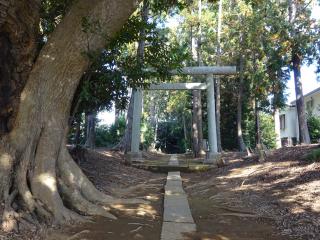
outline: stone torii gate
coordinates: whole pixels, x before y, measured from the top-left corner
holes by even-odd
[[[237,73],[236,66],[201,66],[199,67],[185,67],[181,69],[171,71],[171,74],[176,75],[206,75],[206,83],[169,83],[151,84],[147,90],[207,90],[207,97],[208,119],[208,133],[209,153],[206,160],[207,163],[214,163],[217,158],[218,154],[217,142],[217,133],[215,107],[214,75],[232,75]],[[137,89],[134,93],[133,119],[132,128],[131,151],[129,154],[133,160],[137,159],[141,159],[141,152],[139,151],[140,139],[140,128],[142,111],[143,91],[142,89]]]

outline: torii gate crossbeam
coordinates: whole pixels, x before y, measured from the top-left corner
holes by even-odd
[[[237,73],[236,66],[223,66],[219,67],[213,66],[203,66],[201,67],[187,67],[177,70],[171,71],[171,74],[206,75],[206,83],[169,83],[151,84],[147,90],[192,90],[196,89],[201,90],[207,90],[208,123],[208,129],[209,155],[209,161],[213,162],[216,155],[218,155],[217,142],[217,130],[216,126],[215,103],[214,75],[232,75]],[[137,89],[139,90],[134,91],[134,106],[132,130],[131,149],[131,153],[133,156],[139,154],[140,134],[140,129],[142,110],[142,98],[143,94],[141,89]]]

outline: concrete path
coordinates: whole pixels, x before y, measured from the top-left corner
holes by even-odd
[[[179,166],[179,162],[177,156],[178,155],[173,154],[175,155],[171,155],[169,162],[169,166]]]
[[[162,230],[161,236],[161,240],[181,240],[188,239],[186,234],[196,231],[196,226],[192,217],[187,198],[186,194],[182,187],[182,182],[180,172],[169,172],[167,178],[167,182],[165,188],[164,210]]]

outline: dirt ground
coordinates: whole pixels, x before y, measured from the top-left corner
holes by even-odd
[[[197,233],[185,238],[189,240],[285,240],[310,240],[320,240],[320,163],[311,163],[304,161],[306,154],[319,146],[318,145],[286,148],[268,153],[266,163],[259,163],[255,157],[249,158],[239,153],[223,153],[227,166],[211,170],[206,172],[188,173],[182,173],[184,187],[188,195],[192,213],[197,226]],[[0,240],[36,240],[40,239],[51,240],[132,240],[136,239],[149,240],[156,240],[160,239],[162,220],[163,190],[166,175],[154,173],[124,165],[123,155],[116,152],[105,151],[102,149],[97,152],[89,151],[81,159],[77,156],[79,163],[83,170],[101,191],[118,197],[147,199],[150,203],[133,205],[114,205],[111,212],[117,216],[119,220],[111,220],[103,218],[95,218],[90,222],[65,227],[58,229],[28,229],[8,235],[0,232]],[[157,159],[153,154],[148,154],[153,159]],[[158,156],[160,160],[166,156]]]
[[[269,154],[265,163],[260,163],[254,158],[242,158],[241,154],[233,153],[225,153],[223,156],[227,163],[226,167],[221,168],[202,173],[183,174],[185,188],[189,196],[189,201],[193,216],[197,225],[198,235],[194,239],[230,240],[287,239],[320,240],[320,163],[309,163],[302,161],[308,152],[320,146],[306,146],[277,150]]]
[[[125,198],[141,198],[147,200],[148,204],[124,205],[116,205],[112,206],[111,213],[117,216],[119,220],[112,220],[104,218],[97,218],[91,219],[91,222],[86,222],[57,229],[32,229],[24,230],[19,233],[5,234],[0,231],[0,240],[85,240],[132,240],[145,240],[160,239],[162,222],[163,188],[166,178],[166,174],[157,174],[127,166],[124,163],[123,155],[116,152],[98,150],[98,152],[90,151],[80,158],[76,157],[81,167],[86,174],[99,190],[116,197]]]

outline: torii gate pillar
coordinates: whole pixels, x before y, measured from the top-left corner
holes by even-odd
[[[208,74],[207,77],[207,101],[208,123],[208,133],[209,151],[204,162],[207,163],[218,163],[220,158],[220,154],[218,153],[217,140],[217,136],[216,117],[215,98],[214,79],[213,74]]]
[[[131,140],[131,151],[127,153],[127,159],[130,163],[133,162],[143,162],[142,153],[139,149],[140,143],[141,120],[142,112],[143,93],[142,89],[132,90],[132,94],[134,94],[133,112],[132,127],[132,132],[130,142]]]
[[[136,89],[138,90],[133,91],[134,97],[133,115],[132,126],[132,131],[131,148],[131,152],[134,153],[138,153],[139,151],[140,139],[141,123],[142,109],[143,93],[141,89]]]

